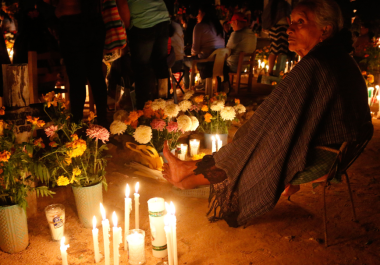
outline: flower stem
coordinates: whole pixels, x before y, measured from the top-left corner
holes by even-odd
[[[97,157],[98,143],[98,139],[96,139],[96,143],[95,141],[96,145],[94,159],[94,174],[96,174],[96,163]]]

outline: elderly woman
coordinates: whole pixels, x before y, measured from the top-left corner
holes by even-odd
[[[311,156],[314,152],[316,146],[340,145],[344,142],[356,139],[360,126],[370,118],[365,84],[357,65],[347,52],[350,48],[350,43],[344,47],[341,40],[342,18],[340,9],[334,1],[322,0],[306,0],[299,3],[292,12],[287,32],[290,49],[302,56],[301,60],[260,106],[250,120],[237,131],[233,141],[211,156],[205,156],[201,162],[180,162],[165,149],[164,154],[168,157],[169,165],[165,166],[164,176],[172,183],[181,188],[192,188],[210,182],[213,199],[211,211],[220,210],[214,219],[225,219],[230,226],[246,225],[253,217],[261,215],[274,208],[286,185],[290,183],[294,177],[306,170],[312,162]],[[320,172],[316,179],[327,173]]]

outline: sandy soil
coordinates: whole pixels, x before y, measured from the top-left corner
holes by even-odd
[[[373,120],[375,128],[374,137],[364,152],[349,170],[358,219],[357,223],[351,221],[352,213],[346,185],[334,185],[327,191],[329,240],[331,245],[326,249],[323,244],[322,207],[321,187],[317,187],[313,192],[311,185],[303,185],[300,192],[292,196],[290,201],[283,197],[273,211],[255,220],[254,224],[246,228],[229,228],[225,222],[210,223],[205,215],[208,203],[206,199],[184,197],[174,194],[170,184],[151,179],[128,176],[121,159],[114,159],[108,164],[107,173],[109,188],[104,194],[104,204],[110,220],[112,211],[116,211],[121,218],[124,212],[124,189],[127,182],[134,188],[136,181],[140,181],[140,227],[146,231],[146,265],[154,265],[160,261],[152,256],[147,205],[147,199],[154,197],[162,197],[175,203],[177,211],[177,225],[179,264],[194,265],[251,264],[380,264],[380,166],[379,162],[380,144],[380,120]],[[53,199],[43,198],[38,201],[38,215],[28,219],[30,244],[26,250],[12,255],[0,251],[0,265],[35,264],[61,264],[59,243],[51,240],[47,223],[43,211],[45,206],[52,203],[63,203],[66,207],[66,217],[65,234],[69,242],[68,256],[69,264],[94,264],[93,247],[91,229],[86,229],[79,223],[72,191],[67,187],[56,189],[57,194]],[[127,253],[121,249],[120,264],[127,264],[128,260]],[[131,213],[131,226],[134,226],[134,213]],[[100,231],[98,240],[102,242],[102,235]],[[122,152],[116,151],[119,157],[123,156]],[[99,246],[103,253],[103,243]],[[103,259],[99,264],[105,264]],[[123,221],[119,223],[123,228]]]

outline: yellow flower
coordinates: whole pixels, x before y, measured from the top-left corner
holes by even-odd
[[[203,105],[201,109],[202,111],[207,112],[208,110],[208,106],[207,105]]]
[[[37,126],[41,128],[42,127],[45,125],[45,121],[41,120],[38,120],[37,122]]]
[[[78,140],[78,138],[77,134],[73,134],[72,136],[71,134],[71,137],[73,141]]]
[[[48,93],[47,94],[42,96],[43,99],[47,102],[53,101],[51,100],[53,99],[55,95],[54,91],[52,91]]]
[[[194,155],[192,158],[192,160],[197,161],[195,160],[200,160],[207,154],[203,153],[199,153],[201,154]]]
[[[31,125],[37,125],[39,118],[40,117],[37,117],[27,116],[27,121],[31,123],[33,124]]]
[[[34,141],[34,145],[42,148],[45,148],[45,146],[43,142],[42,138],[40,138]]]
[[[81,170],[77,167],[73,169],[73,175],[75,176],[79,176],[81,174]]]
[[[60,186],[65,186],[69,184],[70,182],[68,178],[63,176],[60,176],[57,181],[57,185]]]
[[[0,108],[0,115],[5,115],[5,107],[4,106]]]
[[[8,151],[4,150],[4,151],[0,153],[0,162],[8,162],[9,159],[11,155],[12,154]]]
[[[240,99],[235,98],[235,104],[240,104]]]
[[[71,157],[66,157],[68,158],[65,158],[64,162],[66,165],[70,165],[72,162],[72,161]]]
[[[90,122],[96,117],[98,117],[93,113],[95,112],[90,111],[89,117],[88,118],[89,123]]]
[[[195,96],[194,100],[196,103],[200,103],[204,101],[204,95],[200,95],[196,97]]]
[[[369,83],[373,83],[374,81],[374,76],[371,74],[370,73],[367,77],[367,79]]]
[[[73,157],[77,157],[82,155],[86,149],[86,141],[85,141],[81,139],[77,139],[79,140],[75,140],[72,142],[66,143],[66,147],[72,150],[67,151],[67,155],[71,158]]]
[[[210,113],[206,113],[204,116],[206,122],[209,123],[211,122],[212,115]]]

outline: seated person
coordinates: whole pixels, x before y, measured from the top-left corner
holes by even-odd
[[[240,52],[252,53],[256,50],[257,38],[253,31],[250,28],[246,27],[246,20],[242,13],[235,13],[229,23],[230,23],[234,31],[231,36],[226,46],[227,48],[231,49],[231,55],[227,58],[226,62],[228,67],[231,72],[236,72],[237,70],[238,61]]]
[[[236,133],[232,142],[223,147],[216,153],[206,156],[201,161],[181,161],[170,153],[167,146],[164,147],[164,154],[168,161],[164,166],[163,176],[170,182],[181,189],[192,188],[210,183],[212,200],[209,212],[214,213],[213,220],[224,219],[230,226],[235,227],[249,224],[253,217],[259,216],[273,209],[285,188],[297,174],[304,171],[308,166],[309,157],[314,151],[316,146],[324,146],[339,145],[346,141],[356,140],[362,125],[371,120],[368,104],[366,85],[357,64],[349,54],[352,44],[342,37],[343,20],[339,6],[334,1],[324,0],[303,0],[293,9],[289,27],[287,31],[290,50],[297,52],[302,58],[289,74],[284,78],[244,125]],[[319,15],[324,14],[323,20]]]

